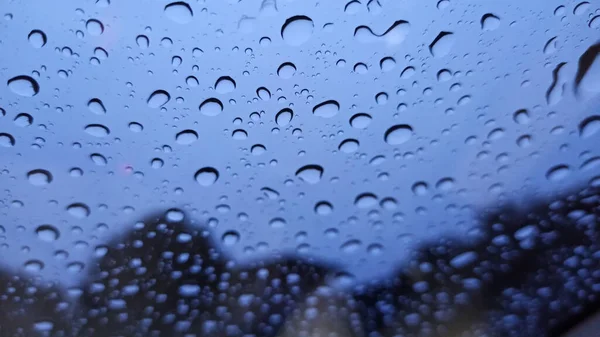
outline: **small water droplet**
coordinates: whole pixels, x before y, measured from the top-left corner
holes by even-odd
[[[227,76],[222,76],[216,81],[215,86],[215,91],[221,94],[223,94],[231,92],[236,88],[236,83],[231,77]]]
[[[554,182],[563,180],[570,175],[571,169],[568,165],[560,164],[562,165],[557,165],[552,167],[547,171],[546,176],[547,179]]]
[[[315,210],[316,214],[324,216],[327,215],[331,214],[333,211],[333,207],[329,202],[325,201],[320,201],[322,202],[318,202],[315,206]]]
[[[39,30],[33,30],[29,33],[28,38],[28,40],[32,47],[37,48],[42,48],[47,43],[47,39],[46,35],[43,31]]]
[[[164,106],[170,99],[170,95],[167,91],[163,90],[155,90],[149,97],[147,101],[147,105],[151,108],[158,108]]]
[[[25,271],[31,273],[36,273],[44,269],[44,263],[38,260],[29,260],[25,262],[24,267]]]
[[[138,35],[136,38],[136,43],[140,48],[141,49],[145,49],[149,48],[150,42],[148,37],[144,35]]]
[[[192,130],[185,130],[176,134],[176,142],[181,145],[188,145],[193,143],[198,140],[198,135],[196,131]]]
[[[10,134],[6,133],[0,133],[0,146],[5,147],[12,147],[15,145],[15,141],[14,137]]]
[[[441,31],[438,35],[429,46],[429,49],[433,57],[443,57],[449,54],[455,42],[455,34],[451,32]]]
[[[48,242],[52,242],[57,240],[60,236],[60,233],[57,228],[51,225],[40,225],[36,230],[37,237],[42,241]]]
[[[94,99],[89,100],[88,105],[89,110],[93,113],[99,115],[107,114],[106,113],[106,109],[103,104],[101,100],[97,98],[92,98]]]
[[[277,113],[275,120],[277,125],[281,126],[282,127],[287,126],[292,120],[293,116],[293,112],[292,110],[288,108],[284,108]]]
[[[229,247],[233,246],[239,242],[241,237],[239,233],[239,232],[232,230],[225,232],[222,237],[222,241],[224,246]]]
[[[361,194],[356,197],[354,202],[355,206],[361,209],[371,208],[377,205],[378,201],[378,199],[376,195],[372,193],[365,193]]]
[[[259,87],[256,92],[258,97],[262,99],[260,100],[266,101],[270,100],[271,96],[271,95],[270,91],[266,88],[264,87]]]
[[[269,226],[272,228],[276,229],[285,227],[287,223],[286,222],[283,218],[274,218],[269,221]]]
[[[194,177],[197,183],[205,187],[213,185],[218,180],[219,176],[219,172],[215,169],[211,167],[204,167],[196,172]]]
[[[384,138],[385,142],[391,145],[398,145],[403,144],[409,141],[413,134],[413,130],[411,126],[404,124],[396,125],[389,128],[385,133]]]
[[[110,130],[105,126],[100,124],[90,124],[85,127],[85,132],[89,134],[90,135],[97,137],[105,137],[109,135],[110,134]]]
[[[73,203],[67,207],[67,210],[70,215],[76,218],[81,219],[88,217],[90,214],[90,209],[86,204],[80,203]]]
[[[581,138],[587,138],[591,137],[600,131],[600,115],[596,115],[585,118],[579,125],[579,134]]]
[[[53,178],[52,174],[49,171],[41,169],[37,169],[30,171],[27,173],[27,177],[30,183],[35,186],[43,186],[48,184],[52,182]]]
[[[340,108],[340,106],[338,102],[334,100],[329,100],[316,105],[313,109],[313,114],[316,116],[326,118],[330,118],[334,116],[339,112]]]
[[[99,20],[93,19],[89,19],[86,24],[86,28],[88,32],[91,36],[98,36],[102,34],[104,30],[104,26]]]
[[[91,160],[97,165],[99,166],[103,166],[107,165],[107,160],[103,155],[96,153],[90,155]]]
[[[352,153],[357,151],[359,147],[359,141],[355,139],[347,139],[343,141],[342,141],[338,147],[338,148],[341,152],[348,153]]]
[[[324,170],[321,166],[317,165],[306,165],[297,170],[296,175],[299,179],[307,183],[311,184],[315,184],[320,181],[323,174]]]
[[[481,26],[482,30],[487,31],[491,31],[495,30],[499,27],[501,22],[499,18],[493,14],[489,13],[486,14],[481,17]]]
[[[220,114],[223,110],[223,105],[220,100],[219,100],[215,98],[209,98],[200,104],[199,109],[202,114],[208,116],[216,116]]]
[[[187,3],[182,1],[174,2],[169,4],[164,7],[164,12],[167,18],[178,24],[186,24],[192,21],[193,17],[193,12],[191,7]]]
[[[286,63],[281,64],[278,69],[277,72],[278,76],[283,79],[288,79],[295,75],[296,70],[297,70],[295,65],[294,64],[289,62],[284,62]]]
[[[314,25],[312,19],[306,16],[300,15],[298,16],[294,16],[287,19],[282,26],[281,31],[281,36],[284,41],[291,46],[299,46],[303,44],[309,40],[313,33]]]
[[[369,114],[363,113],[359,113],[352,116],[349,121],[351,126],[358,129],[363,129],[367,128],[370,124],[372,120],[372,118]]]

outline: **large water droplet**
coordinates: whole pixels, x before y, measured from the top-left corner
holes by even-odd
[[[209,98],[200,104],[199,109],[202,114],[208,116],[216,116],[220,114],[223,110],[223,105],[220,100],[219,100],[215,98]]]
[[[28,38],[28,40],[31,45],[35,48],[41,48],[47,43],[47,39],[46,35],[43,31],[39,30],[33,30],[29,33]]]
[[[432,56],[437,57],[443,57],[447,55],[451,50],[455,42],[455,35],[454,33],[442,31],[438,35],[430,45],[429,48]]]
[[[57,240],[60,236],[60,233],[57,228],[51,225],[40,225],[36,230],[37,237],[42,241],[48,242],[52,242]]]
[[[150,42],[148,37],[144,35],[138,35],[136,38],[136,43],[141,49],[145,49],[149,48]]]
[[[600,131],[600,115],[596,115],[585,118],[579,125],[579,133],[580,137],[585,138],[591,137]]]
[[[281,126],[282,127],[287,126],[291,121],[293,117],[293,112],[290,108],[285,108],[283,109],[277,113],[275,120],[277,125]]]
[[[176,138],[176,142],[179,144],[184,145],[188,145],[193,143],[198,140],[198,135],[196,131],[192,130],[185,130],[178,133],[177,132]]]
[[[341,251],[348,254],[353,253],[358,251],[362,245],[361,241],[356,239],[352,239],[347,241],[340,246]]]
[[[363,129],[367,128],[370,124],[372,120],[372,118],[369,114],[363,113],[359,113],[357,114],[356,114],[351,117],[349,122],[352,127],[359,129]]]
[[[30,183],[35,186],[43,186],[48,184],[52,182],[53,178],[52,174],[49,171],[41,169],[37,169],[28,172],[27,177]]]
[[[312,19],[306,16],[300,16],[295,16],[288,18],[282,26],[281,31],[281,35],[283,40],[289,45],[293,46],[297,46],[301,45],[310,39],[313,33],[314,25]]]
[[[575,80],[575,86],[577,90],[584,90],[588,92],[596,93],[600,92],[600,43],[589,47],[580,58],[578,64],[578,68]]]
[[[343,141],[342,141],[338,147],[338,148],[341,152],[348,153],[352,153],[357,151],[359,147],[359,141],[354,139],[347,139]]]
[[[276,229],[285,227],[287,223],[286,223],[285,219],[281,218],[274,218],[269,221],[269,226],[272,228]]]
[[[95,164],[99,166],[103,166],[107,165],[107,160],[103,155],[96,153],[90,155],[90,158],[94,163]]]
[[[90,209],[86,204],[80,203],[73,203],[67,207],[67,210],[70,215],[76,218],[82,219],[88,217],[90,214]]]
[[[484,14],[481,19],[481,28],[485,31],[491,31],[495,30],[499,27],[501,22],[499,18],[493,14],[490,13]]]
[[[27,260],[29,261],[25,262],[24,267],[25,271],[29,272],[30,273],[36,273],[44,269],[44,263],[38,260]]]
[[[88,103],[88,109],[95,114],[102,115],[106,113],[106,109],[103,104],[101,100],[97,98],[92,98]]]
[[[151,108],[157,108],[161,107],[167,103],[170,99],[170,95],[167,91],[163,90],[155,90],[149,97],[147,101],[148,106]]]
[[[29,76],[23,75],[11,78],[7,83],[9,88],[12,92],[21,96],[30,97],[37,95],[40,89],[40,88],[36,80]]]
[[[239,232],[232,230],[225,232],[222,237],[223,246],[230,247],[234,245],[239,242],[240,238],[240,236]]]
[[[88,32],[91,36],[98,36],[102,34],[104,30],[104,28],[103,24],[99,21],[95,19],[89,19],[86,24],[86,28]]]
[[[571,171],[570,167],[567,165],[560,164],[562,165],[557,165],[552,167],[548,170],[546,174],[546,178],[551,181],[560,181],[568,177]]]
[[[296,71],[296,67],[293,63],[287,62],[282,64],[281,64],[277,71],[278,76],[283,79],[288,79],[290,78],[294,75]]]
[[[0,146],[5,147],[12,147],[15,145],[15,141],[14,137],[10,134],[6,133],[0,133]]]
[[[167,18],[168,18],[174,22],[180,24],[186,24],[192,21],[193,17],[193,12],[190,6],[186,2],[180,1],[178,2],[174,2],[169,4],[164,7],[164,12]]]
[[[322,167],[318,165],[306,165],[297,170],[296,175],[299,179],[307,183],[311,184],[315,184],[320,181],[324,171]]]
[[[338,102],[334,100],[329,100],[316,105],[313,109],[313,114],[316,116],[326,118],[330,118],[334,116],[339,112],[340,108],[340,106]]]
[[[30,115],[26,113],[19,113],[14,119],[15,126],[16,125],[20,127],[26,127],[31,125],[33,121],[33,117]]]
[[[384,138],[385,142],[391,145],[399,145],[407,142],[412,136],[413,131],[411,126],[404,124],[400,125],[396,125],[389,128],[386,132]]]
[[[378,204],[378,199],[376,195],[372,193],[365,193],[361,194],[356,197],[354,202],[355,206],[361,209],[364,209],[373,207]]]
[[[90,135],[97,137],[105,137],[109,135],[110,134],[110,130],[105,126],[100,124],[90,124],[85,127],[85,132],[89,134]]]
[[[231,92],[236,88],[236,83],[231,77],[227,76],[222,76],[216,81],[215,85],[215,89],[218,93],[223,94]]]
[[[263,101],[267,101],[270,100],[271,96],[271,94],[269,90],[268,89],[264,87],[261,87],[257,89],[257,96],[263,100]]]
[[[196,172],[195,175],[195,179],[197,183],[203,186],[210,186],[212,185],[218,180],[219,176],[219,172],[215,169],[211,167],[204,167]]]
[[[331,214],[333,211],[333,207],[330,202],[324,201],[319,201],[315,206],[315,213],[323,216]]]

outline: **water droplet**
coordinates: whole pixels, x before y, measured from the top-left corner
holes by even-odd
[[[396,125],[389,128],[385,133],[384,138],[385,142],[391,145],[399,145],[405,143],[410,140],[412,136],[413,130],[411,126],[404,124],[400,125]]]
[[[355,139],[347,139],[343,141],[342,141],[338,147],[338,148],[341,152],[348,153],[352,153],[357,151],[359,147],[359,141]]]
[[[219,99],[215,98],[209,98],[200,104],[199,109],[202,114],[208,116],[216,116],[220,114],[223,110],[223,105]]]
[[[500,128],[497,128],[489,132],[487,139],[491,141],[495,141],[501,139],[504,135],[504,129]]]
[[[170,99],[170,95],[167,91],[163,90],[155,90],[149,97],[147,101],[147,105],[151,108],[158,108],[164,106]]]
[[[574,11],[573,9],[573,14],[577,15],[581,15],[585,13],[589,8],[590,7],[590,3],[586,1],[584,1],[575,6]]]
[[[543,53],[547,55],[554,53],[557,49],[558,45],[558,41],[557,36],[555,36],[553,37],[547,41],[543,49]]]
[[[90,124],[85,127],[85,132],[89,134],[90,135],[97,137],[105,137],[109,135],[110,134],[110,130],[105,126],[100,124]]]
[[[406,21],[400,20],[395,22],[382,34],[378,34],[374,33],[370,27],[366,26],[358,26],[354,32],[354,36],[358,42],[363,43],[372,43],[382,41],[389,45],[394,46],[398,45],[403,42],[408,34],[410,29],[410,24]]]
[[[186,79],[186,84],[191,87],[196,87],[200,84],[199,83],[198,79],[194,76],[188,76]]]
[[[266,148],[264,145],[260,144],[255,144],[257,145],[252,146],[251,151],[252,154],[256,156],[263,154],[265,151],[266,153]]]
[[[37,226],[36,232],[37,236],[41,241],[50,242],[56,241],[60,236],[60,231],[59,233],[58,229],[51,225],[42,225],[38,227]]]
[[[370,124],[372,120],[372,118],[369,114],[363,113],[357,113],[350,118],[350,125],[355,128],[359,129],[363,129],[367,128]]]
[[[529,124],[530,120],[529,114],[528,110],[524,109],[519,109],[521,110],[517,110],[513,115],[513,119],[517,124],[526,125],[524,124]]]
[[[225,232],[222,237],[223,246],[230,247],[236,244],[240,241],[240,236],[239,232],[232,230]]]
[[[324,171],[323,167],[316,165],[306,165],[297,170],[296,175],[299,179],[307,183],[311,184],[315,184],[320,181]]]
[[[360,248],[362,246],[362,242],[359,240],[355,239],[351,239],[343,243],[340,247],[341,251],[348,254],[357,252]]]
[[[326,118],[330,118],[334,116],[339,112],[340,108],[340,106],[338,102],[334,100],[329,100],[316,105],[313,109],[313,114],[316,116]]]
[[[103,104],[101,100],[97,98],[92,98],[88,103],[88,108],[91,112],[95,114],[100,115],[106,114],[106,109]]]
[[[297,69],[295,65],[294,64],[289,62],[284,62],[286,63],[281,64],[278,69],[277,72],[278,76],[283,79],[288,79],[292,77],[295,73]]]
[[[357,63],[356,63],[353,69],[355,73],[361,74],[365,74],[368,73],[368,66],[365,64],[361,62]]]
[[[88,32],[91,36],[98,36],[102,34],[104,30],[104,28],[103,24],[99,21],[95,19],[89,19],[86,24],[86,28]]]
[[[270,91],[267,88],[261,87],[256,90],[257,95],[261,100],[266,101],[270,100],[271,96],[271,95]]]
[[[73,203],[67,207],[67,210],[70,215],[76,218],[81,219],[88,217],[90,214],[90,209],[86,204],[80,203]]]
[[[235,140],[243,140],[247,139],[248,135],[248,134],[245,130],[241,129],[237,129],[232,132],[232,138]]]
[[[198,135],[196,131],[187,129],[176,134],[176,142],[181,145],[188,145],[193,143],[198,140]]]
[[[316,214],[324,216],[327,215],[331,214],[333,211],[333,207],[329,202],[325,201],[319,201],[315,206],[315,210]]]
[[[38,260],[30,260],[25,262],[24,267],[25,271],[31,273],[36,273],[44,269],[44,263]]]
[[[150,42],[148,37],[144,35],[138,35],[136,38],[136,44],[142,49],[147,49],[149,46]]]
[[[7,81],[7,85],[12,92],[18,95],[26,97],[31,97],[37,95],[39,92],[40,88],[36,80],[29,76],[23,75],[14,77]]]
[[[96,153],[90,155],[91,160],[97,165],[99,166],[103,166],[107,165],[107,160],[103,155]]]
[[[33,30],[29,33],[28,38],[28,40],[31,45],[35,48],[42,48],[47,43],[47,39],[46,35],[43,31],[39,30]]]
[[[223,94],[231,92],[236,88],[236,83],[231,77],[227,76],[222,76],[216,81],[215,86],[215,91],[221,94]]]
[[[12,147],[15,145],[15,141],[14,137],[10,134],[6,133],[0,133],[0,146],[5,147]]]
[[[281,126],[282,127],[287,126],[291,121],[293,117],[293,112],[290,108],[285,108],[283,109],[277,113],[275,120],[277,125]]]
[[[380,67],[382,71],[387,72],[388,72],[394,69],[396,65],[396,62],[394,58],[390,57],[386,57],[380,60]]]
[[[557,165],[552,167],[547,171],[546,176],[547,179],[554,182],[563,180],[567,177],[568,177],[571,171],[570,167],[568,165],[560,164],[562,165]]]
[[[377,205],[378,201],[378,199],[376,195],[371,193],[365,193],[361,194],[356,197],[354,202],[355,206],[361,209],[371,208]]]
[[[600,93],[600,42],[588,48],[579,59],[577,73],[575,79],[575,87],[578,92],[581,89],[593,93]],[[600,27],[600,18],[598,21]]]
[[[383,92],[376,94],[376,103],[380,105],[385,105],[387,102],[389,97],[387,93]]]
[[[450,191],[454,186],[454,179],[448,177],[440,179],[438,182],[437,182],[435,187],[439,190],[445,192]]]
[[[164,161],[162,159],[158,158],[155,158],[151,160],[151,167],[154,169],[158,169],[163,167],[164,165]]]
[[[130,122],[128,126],[131,131],[137,133],[143,131],[143,125],[139,123],[135,122]]]
[[[499,27],[501,22],[499,18],[499,17],[496,16],[490,13],[486,13],[488,14],[483,15],[481,19],[481,28],[485,31],[491,31],[495,30]]]
[[[175,209],[169,209],[166,213],[166,219],[170,222],[180,222],[184,220],[185,216],[184,212],[179,209],[173,208]]]
[[[283,218],[275,218],[271,220],[270,219],[269,226],[272,228],[276,229],[285,227],[287,223],[286,222]]]
[[[442,31],[438,35],[429,46],[429,49],[433,57],[443,57],[447,55],[451,50],[455,42],[455,35],[454,33]]]
[[[26,127],[31,125],[33,121],[33,117],[30,115],[26,113],[19,113],[14,119],[15,126],[16,125],[20,127]]]
[[[295,16],[288,18],[282,26],[281,31],[281,36],[284,41],[289,45],[294,46],[298,46],[303,44],[311,38],[314,28],[314,24],[311,18],[305,16],[299,15],[301,16]]]
[[[196,172],[195,175],[195,179],[197,183],[203,186],[210,186],[212,185],[218,180],[219,176],[219,172],[215,169],[211,167],[204,167]]]
[[[35,186],[43,186],[48,184],[52,182],[53,178],[52,174],[49,171],[41,169],[37,169],[28,172],[27,177],[30,183]]]
[[[174,2],[169,4],[164,7],[164,12],[167,18],[178,24],[186,24],[192,21],[193,17],[193,12],[190,6],[186,2],[180,1],[178,2]]]
[[[595,115],[585,118],[579,125],[579,133],[580,137],[584,138],[588,138],[594,135],[600,131],[600,115]]]

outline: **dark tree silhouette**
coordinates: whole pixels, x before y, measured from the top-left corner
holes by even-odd
[[[0,274],[0,336],[12,337],[39,336],[69,336],[73,333],[70,328],[70,302],[64,299],[64,295],[60,289],[53,284],[43,282],[30,276],[11,273],[4,269]]]
[[[81,336],[240,336],[249,334],[259,336],[274,336],[281,327],[298,302],[325,282],[327,277],[332,276],[335,269],[330,266],[291,256],[281,256],[255,261],[248,265],[241,266],[220,250],[207,230],[190,226],[180,210],[172,210],[145,218],[133,231],[109,244],[106,255],[99,261],[99,273],[92,275],[84,288],[83,305],[88,310],[87,321],[81,328]],[[174,219],[168,214],[177,214]]]
[[[362,285],[346,292],[329,287],[329,280],[342,271],[332,265],[289,255],[278,255],[241,264],[223,252],[208,230],[192,225],[182,211],[172,210],[147,217],[124,235],[116,238],[106,246],[106,254],[97,260],[97,271],[91,272],[83,287],[81,299],[72,309],[54,285],[4,272],[0,276],[0,336],[227,336],[389,337],[394,336],[521,336],[550,337],[559,336],[600,309],[600,232],[598,224],[600,213],[600,188],[592,187],[544,200],[530,201],[524,206],[514,204],[498,205],[480,211],[480,224],[465,237],[442,236],[415,247],[409,260],[386,279]]]

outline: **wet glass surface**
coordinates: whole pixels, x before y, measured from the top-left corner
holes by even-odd
[[[0,334],[23,336],[245,336],[301,336],[490,335],[530,336],[560,333],[594,308],[600,288],[598,228],[600,171],[600,99],[600,7],[592,1],[409,1],[387,0],[318,1],[287,0],[115,1],[0,1],[0,263]]]

